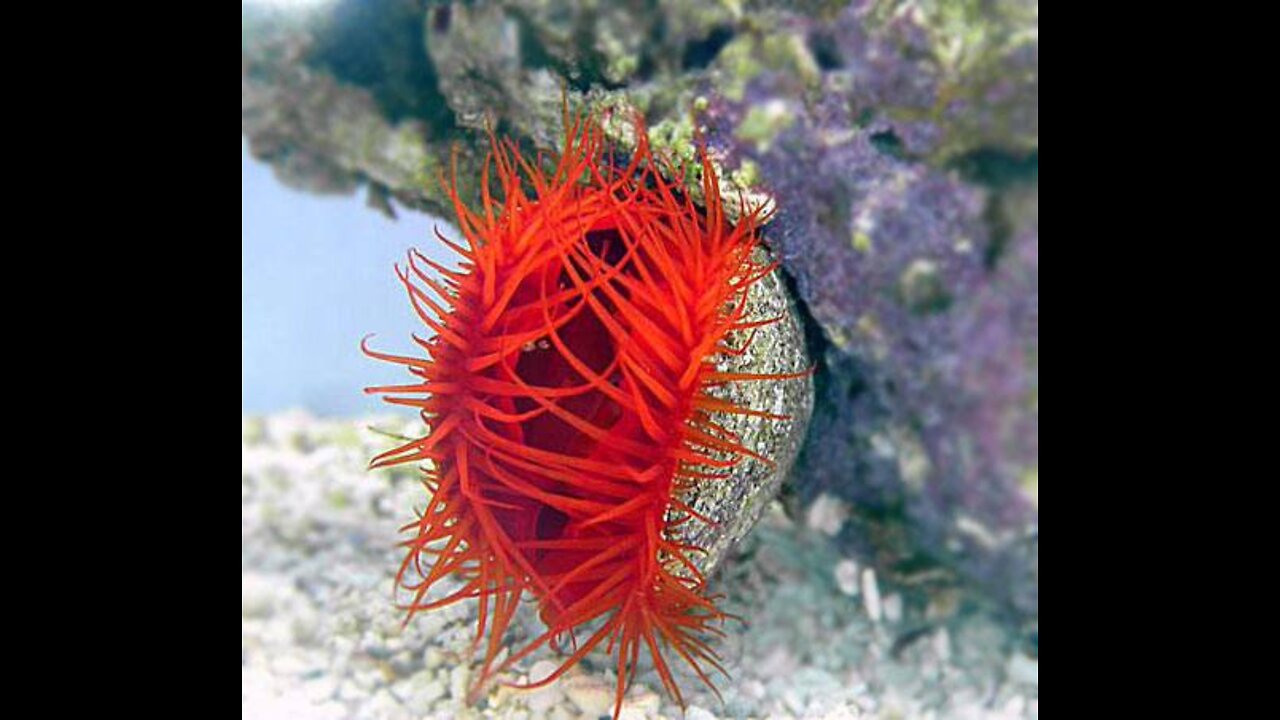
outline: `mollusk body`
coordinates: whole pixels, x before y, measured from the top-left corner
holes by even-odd
[[[573,635],[572,650],[555,673],[537,683],[551,682],[597,646],[617,654],[616,716],[643,646],[667,690],[684,705],[668,661],[678,655],[708,686],[710,669],[724,670],[709,640],[727,616],[708,594],[697,539],[715,522],[693,506],[744,463],[774,464],[730,428],[732,418],[778,424],[795,418],[739,404],[726,389],[731,383],[807,381],[806,372],[755,374],[717,369],[748,351],[756,333],[785,318],[749,319],[750,290],[775,271],[758,241],[759,211],[744,211],[732,227],[725,219],[715,170],[703,155],[701,170],[706,209],[699,210],[682,190],[682,177],[652,156],[639,126],[639,145],[625,167],[608,161],[598,124],[581,118],[567,130],[566,147],[551,171],[522,157],[513,143],[495,140],[481,180],[482,207],[469,209],[448,182],[465,244],[448,243],[463,259],[460,270],[447,269],[416,253],[397,271],[420,318],[436,335],[420,343],[426,358],[392,356],[364,348],[373,357],[405,365],[417,383],[371,388],[392,403],[420,408],[430,433],[373,458],[373,467],[426,461],[424,482],[432,496],[416,521],[405,526],[407,552],[396,581],[411,592],[408,615],[473,598],[480,604],[475,648],[484,654],[473,696],[500,672],[545,645]],[[518,602],[534,597],[547,631],[498,660]],[[450,573],[463,578],[462,588],[442,598],[428,593]],[[502,192],[500,203],[489,194],[491,167]]]

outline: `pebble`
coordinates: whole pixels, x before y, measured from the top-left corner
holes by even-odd
[[[444,630],[447,623],[446,613],[441,612],[427,612],[417,614],[412,621],[415,634],[419,634],[424,637],[434,637]]]
[[[558,703],[563,697],[561,686],[563,682],[563,676],[550,683],[548,686],[522,693],[524,702],[533,712],[539,715],[543,715]],[[533,664],[528,673],[528,681],[536,682],[549,676],[559,667],[557,663],[547,660],[539,660]]]
[[[379,688],[385,684],[385,679],[381,671],[376,668],[358,670],[353,677],[353,681],[357,687],[370,691]]]
[[[1008,666],[1008,674],[1015,682],[1038,686],[1038,660],[1033,659],[1021,653],[1016,653],[1010,658]]]
[[[947,628],[943,627],[935,632],[932,640],[934,652],[939,660],[945,663],[950,659],[951,651],[950,634]]]
[[[424,672],[413,676],[408,683],[408,694],[407,705],[417,708],[427,707],[436,700],[445,696],[447,689],[444,682],[433,674]]]
[[[757,671],[766,677],[776,678],[785,676],[795,672],[797,665],[796,659],[785,645],[778,645],[757,663]]]
[[[685,720],[717,720],[716,716],[711,712],[697,705],[690,705],[685,714]]]
[[[525,692],[522,699],[525,705],[532,711],[540,715],[544,714],[557,705],[563,699],[563,694],[554,682],[551,686]]]
[[[321,676],[305,682],[302,686],[302,694],[314,703],[326,701],[334,696],[336,689],[336,682],[332,677],[326,676]]]
[[[559,664],[549,660],[543,659],[534,663],[529,670],[528,675],[530,682],[539,682],[548,677],[559,668]],[[553,687],[561,683],[563,676],[550,683]]]
[[[783,691],[782,696],[783,704],[793,713],[797,715],[803,714],[805,710],[805,705],[802,698],[795,690],[789,689]]]
[[[605,714],[611,715],[615,698],[615,689],[606,685],[603,679],[593,675],[582,675],[564,680],[564,691],[572,703],[585,715],[592,717]]]
[[[885,620],[891,623],[895,624],[901,621],[903,613],[903,601],[901,595],[897,593],[892,593],[884,598],[882,605],[883,612]]]
[[[1002,714],[1007,717],[1019,717],[1025,712],[1026,702],[1025,698],[1020,696],[1014,696],[1009,699],[1002,708]]]
[[[364,709],[366,714],[372,717],[382,718],[386,720],[398,720],[402,718],[406,720],[412,715],[386,688],[377,690],[366,704]]]
[[[849,513],[849,506],[839,499],[827,493],[822,493],[809,507],[806,518],[808,527],[833,537],[838,534]]]
[[[292,651],[276,652],[270,660],[271,671],[277,675],[292,676],[301,676],[314,669],[318,664],[298,652]]]
[[[882,616],[881,599],[874,569],[868,568],[863,570],[861,577],[862,592],[865,610],[870,620],[874,623],[879,623]]]
[[[258,573],[247,572],[242,575],[242,617],[255,618],[267,618],[274,612],[275,596],[278,583],[269,577]]]
[[[619,720],[643,720],[657,716],[661,703],[661,697],[645,688],[633,688],[624,699],[623,706],[619,715]]]
[[[859,573],[857,564],[854,560],[845,558],[838,562],[835,567],[834,572],[835,581],[840,591],[846,596],[855,597],[858,593],[858,579]]]
[[[319,614],[308,602],[295,609],[295,615],[291,618],[289,626],[294,644],[303,646],[309,646],[319,643]]]
[[[348,679],[343,681],[338,687],[337,692],[337,699],[344,701],[357,701],[362,700],[368,697],[368,693],[355,685],[355,683]]]
[[[456,700],[465,700],[467,693],[470,673],[469,668],[463,665],[459,665],[450,672],[449,688],[451,697]]]
[[[242,417],[242,443],[248,445],[256,445],[266,440],[266,429],[264,421],[259,417]]]

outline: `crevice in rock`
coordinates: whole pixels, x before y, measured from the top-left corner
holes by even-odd
[[[318,34],[308,63],[326,71],[342,82],[364,88],[370,92],[388,120],[393,123],[407,119],[417,119],[425,122],[435,138],[446,135],[455,127],[453,114],[439,89],[437,74],[426,51],[423,33],[426,26],[426,9],[418,4],[401,0],[344,0],[335,7],[333,17]],[[432,27],[438,27],[441,22],[448,26],[447,7],[434,9]]]
[[[681,64],[685,70],[705,68],[716,58],[723,47],[731,41],[735,34],[733,29],[728,26],[717,26],[703,39],[687,42],[683,50]]]

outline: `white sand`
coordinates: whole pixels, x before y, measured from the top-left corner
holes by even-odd
[[[392,578],[400,558],[396,532],[425,498],[412,469],[365,471],[368,458],[394,441],[365,429],[370,424],[392,432],[415,435],[419,430],[402,416],[369,420],[319,420],[297,412],[243,420],[242,519],[242,696],[244,718],[592,718],[612,712],[613,680],[611,658],[599,651],[549,688],[535,692],[499,689],[471,708],[460,699],[475,663],[464,656],[474,628],[474,606],[457,605],[418,617],[404,629],[392,598]],[[678,674],[688,705],[686,720],[732,717],[863,718],[1038,718],[1038,662],[1017,650],[995,622],[979,614],[956,615],[921,632],[895,658],[893,644],[919,625],[894,589],[882,585],[865,559],[838,557],[826,528],[794,524],[777,511],[768,514],[711,587],[727,595],[722,607],[747,619],[750,626],[727,625],[728,638],[717,644],[733,679],[717,678],[723,705],[689,673]],[[682,718],[680,708],[662,693],[658,677],[646,664],[627,696],[623,718]],[[554,666],[547,655],[523,662],[525,676],[539,677]],[[538,629],[532,612],[524,612],[525,633]]]

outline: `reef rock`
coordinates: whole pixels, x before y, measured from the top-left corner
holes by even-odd
[[[390,213],[389,197],[410,208],[451,216],[437,179],[455,161],[463,195],[474,195],[488,125],[533,147],[553,148],[563,139],[562,106],[597,111],[623,149],[635,140],[629,114],[643,112],[655,150],[691,162],[700,136],[722,172],[726,199],[777,204],[778,213],[765,232],[810,322],[809,351],[820,363],[813,422],[800,454],[788,503],[798,512],[824,494],[847,504],[852,513],[835,534],[844,550],[875,564],[880,577],[934,617],[956,593],[1001,611],[1034,644],[1038,599],[1038,9],[1036,0],[880,0],[724,3],[672,0],[638,3],[509,0],[493,3],[422,3],[409,0],[341,0],[290,9],[247,3],[242,6],[242,127],[253,155],[272,164],[282,181],[310,191],[350,193],[364,186],[371,205]],[[687,179],[696,196],[696,170]]]

